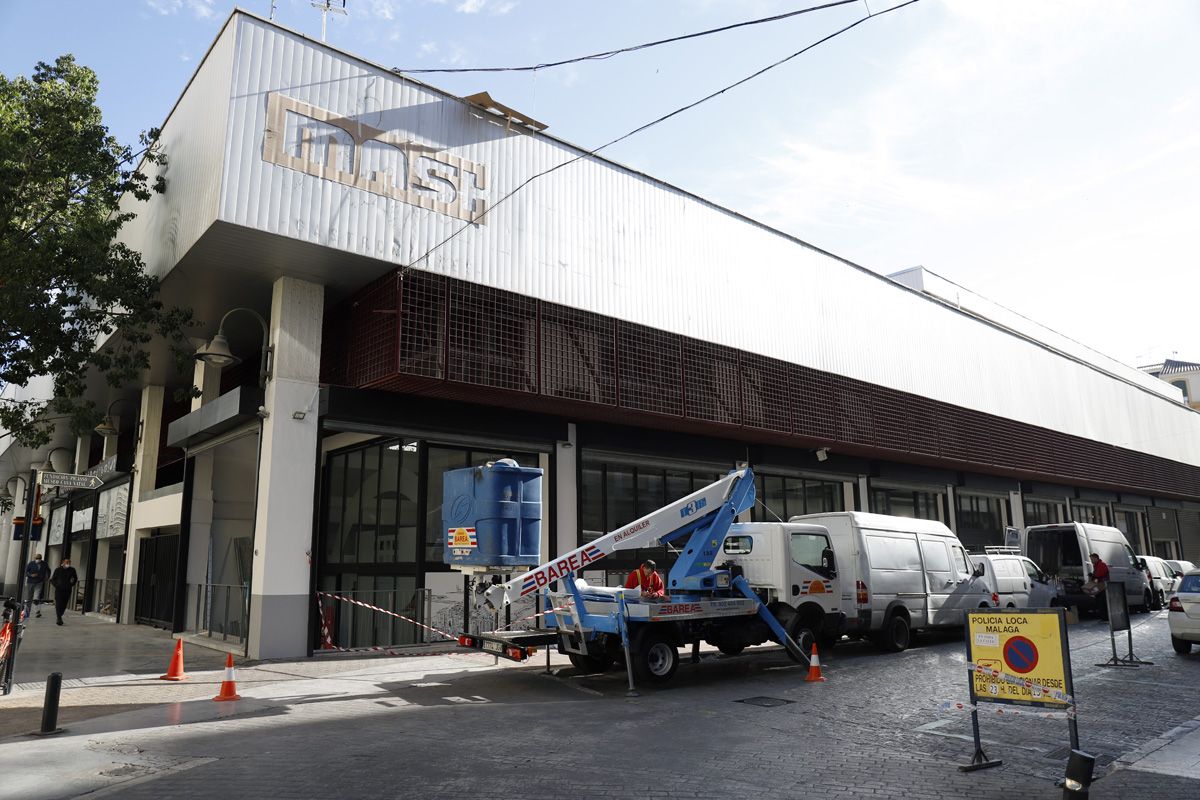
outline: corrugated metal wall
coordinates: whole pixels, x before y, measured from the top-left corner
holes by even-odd
[[[1200,468],[1040,428],[786,362],[425,272],[396,270],[325,314],[322,382],[364,388],[375,388],[546,412],[573,419],[609,421],[798,447],[831,447],[838,452],[1021,477],[1188,498],[1200,497]]]
[[[169,161],[165,167],[151,167],[148,172],[162,175],[166,180],[166,193],[152,196],[151,202],[140,202],[130,196],[122,197],[122,210],[132,210],[137,216],[122,229],[121,240],[140,251],[150,273],[161,277],[171,270],[217,218],[223,161],[227,144],[228,98],[232,72],[236,25],[224,29],[204,59],[192,81],[163,125],[160,144]]]
[[[690,366],[709,365],[719,374],[722,346],[1191,464],[1200,464],[1200,417],[1184,408],[1010,335],[689,195],[607,162],[585,160],[556,172],[516,195],[420,265],[432,272],[707,342],[718,348],[688,355]],[[486,200],[493,203],[535,172],[575,157],[577,150],[548,137],[510,131],[482,119],[463,103],[250,17],[240,17],[230,107],[230,134],[219,216],[230,222],[400,264],[410,264],[465,224],[453,217],[263,160],[269,95],[278,93],[487,167]],[[662,359],[677,358],[649,342],[628,344],[651,368],[670,368]],[[682,396],[654,398],[669,413],[688,401]],[[716,406],[703,412],[717,417],[730,411]],[[519,312],[504,325],[524,325]]]

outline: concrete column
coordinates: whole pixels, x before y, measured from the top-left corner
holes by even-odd
[[[324,292],[322,286],[284,276],[273,283],[270,340],[275,349],[272,379],[267,384],[258,479],[248,656],[253,659],[302,656],[307,652],[308,624],[311,596],[309,554],[312,536],[313,492],[316,476],[317,415],[312,401],[318,388]]]
[[[957,534],[957,516],[955,486],[947,484],[946,488],[947,518],[946,525]]]
[[[5,570],[12,541],[12,517],[16,507],[14,504],[14,509],[0,515],[0,595],[7,596],[12,595],[5,583]]]
[[[117,453],[118,449],[119,436],[103,436],[103,450],[101,460],[104,460],[109,458]]]
[[[81,474],[92,465],[89,463],[92,434],[88,433],[77,437],[74,464],[74,472]]]
[[[576,427],[575,423],[569,423],[568,428],[567,440],[556,443],[556,467],[553,484],[557,533],[557,553],[550,553],[549,537],[544,537],[541,556],[543,562],[549,560],[551,556],[569,552],[579,546],[577,487],[576,481],[578,453]]]
[[[11,522],[12,516],[23,516],[26,503],[28,472],[26,471],[21,480],[13,482],[15,503],[13,512],[9,517],[9,524],[6,529],[6,537],[10,542],[8,549],[6,560],[0,563],[4,570],[0,574],[6,592],[10,595],[16,591],[20,569],[25,565],[20,563],[21,545],[20,541],[12,541],[13,528]],[[29,551],[30,557],[34,551],[31,546]]]
[[[858,479],[859,493],[859,507],[855,510],[868,512],[872,510],[870,507],[870,496],[869,477],[861,474]]]
[[[152,491],[155,487],[157,464],[160,446],[161,430],[165,393],[164,386],[147,386],[142,389],[138,419],[142,421],[142,432],[135,449],[135,465],[136,477],[132,490],[135,504],[142,493]]]
[[[1022,530],[1025,526],[1023,511],[1023,498],[1020,491],[1011,491],[1009,494],[1009,505],[1012,517],[1009,524],[1014,527]]]
[[[221,369],[202,361],[195,361],[193,384],[200,391],[200,395],[192,398],[190,408],[191,412],[197,410],[203,405],[218,397],[220,392],[220,379]]]

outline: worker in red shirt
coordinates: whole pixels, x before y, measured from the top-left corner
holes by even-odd
[[[636,588],[640,589],[643,598],[651,600],[665,600],[665,588],[661,575],[657,572],[655,562],[651,560],[646,560],[635,570],[630,573],[623,588],[631,589]]]
[[[1109,567],[1101,558],[1097,553],[1090,553],[1090,559],[1092,566],[1092,578],[1083,588],[1088,594],[1097,595],[1105,591],[1107,583],[1109,579]]]

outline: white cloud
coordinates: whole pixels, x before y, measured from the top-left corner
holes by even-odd
[[[486,10],[490,14],[495,16],[507,14],[517,6],[516,0],[463,0],[454,8],[458,12],[468,14],[479,13]]]
[[[213,0],[144,0],[147,6],[161,15],[172,15],[180,12],[186,7],[197,19],[208,19],[214,16]]]
[[[376,17],[389,21],[395,19],[395,5],[393,0],[371,0],[368,11]]]
[[[742,165],[706,176],[722,202],[883,273],[920,263],[1112,355],[1131,360],[1144,343],[1193,337],[1182,322],[1190,313],[1170,288],[1196,267],[1186,233],[1200,214],[1200,105],[1187,77],[1200,69],[1185,32],[1195,12],[1183,4],[1106,3],[1102,12],[1086,1],[1049,3],[1029,1],[998,3],[952,2],[919,5],[869,23],[875,41],[886,40],[886,50],[851,58],[849,88],[828,107],[781,107]]]
[[[437,53],[439,48],[437,42],[432,40],[430,41],[425,41],[420,44],[418,48],[418,54],[421,56],[428,56]]]

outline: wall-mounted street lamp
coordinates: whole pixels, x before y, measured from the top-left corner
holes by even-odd
[[[226,313],[222,318],[216,334],[208,343],[194,354],[196,359],[217,367],[220,369],[241,363],[242,359],[233,354],[224,332],[224,325],[229,316],[237,312],[245,312],[253,315],[261,325],[263,332],[263,343],[261,351],[259,378],[259,387],[264,389],[266,383],[271,377],[271,367],[273,348],[269,340],[269,326],[261,315],[249,308],[235,308]]]
[[[119,436],[119,429],[116,423],[119,422],[119,418],[114,418],[112,414],[112,409],[118,404],[124,402],[134,402],[127,398],[119,398],[111,403],[108,407],[101,423],[94,428],[94,431],[101,436],[106,437]]]
[[[3,487],[0,487],[0,504],[8,504],[15,503],[15,497],[8,487],[15,481],[20,481],[27,489],[28,483],[22,476],[16,475],[7,480]]]
[[[66,452],[70,455],[70,449],[63,447],[54,447],[47,455],[45,460],[38,468],[38,472],[55,472],[59,471],[53,463],[52,457],[55,452],[62,451]]]

